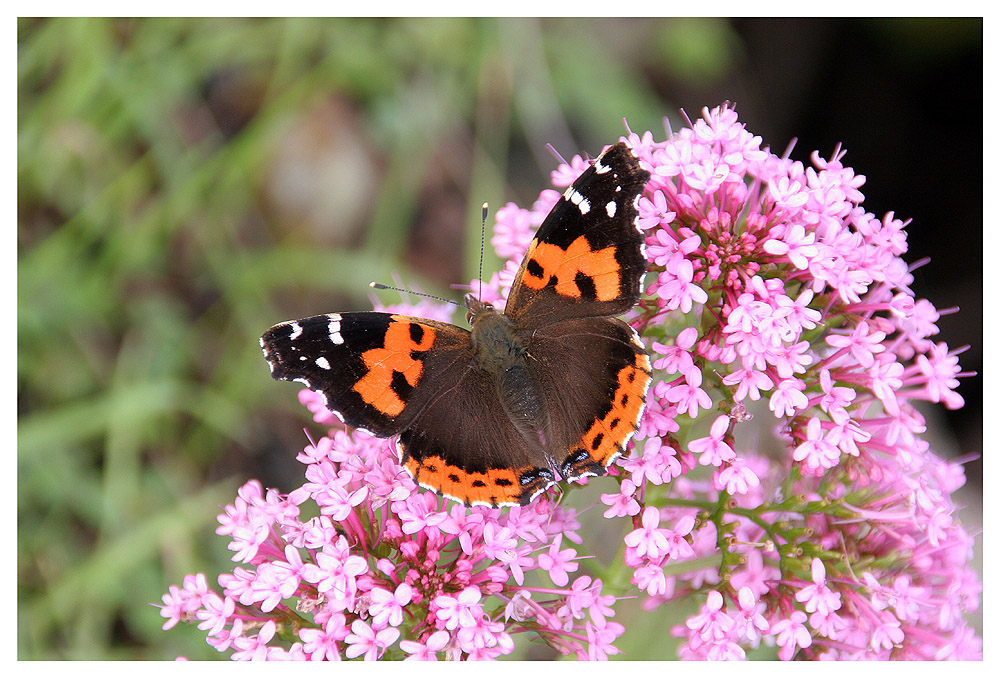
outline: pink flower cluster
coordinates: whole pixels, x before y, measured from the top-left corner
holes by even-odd
[[[620,525],[623,557],[606,572],[607,581],[630,582],[607,593],[603,582],[582,573],[579,553],[563,543],[583,544],[575,511],[544,496],[528,507],[504,511],[450,505],[415,487],[396,459],[392,443],[344,431],[315,395],[303,390],[301,400],[331,432],[300,455],[308,482],[285,497],[249,482],[219,521],[241,566],[219,578],[221,593],[211,592],[200,574],[164,595],[165,628],[181,620],[200,624],[212,645],[236,658],[494,658],[512,652],[515,638],[526,633],[581,659],[605,659],[626,627],[611,621],[615,597],[641,595],[646,610],[693,598],[700,609],[671,630],[683,659],[741,659],[752,654],[787,659],[981,659],[981,642],[966,618],[978,610],[981,584],[970,564],[974,540],[958,520],[952,495],[965,481],[960,461],[941,460],[922,437],[927,425],[915,405],[921,401],[959,408],[957,352],[934,340],[939,311],[911,291],[904,224],[891,213],[879,219],[862,208],[864,178],[843,165],[839,148],[826,160],[813,153],[811,166],[772,154],[725,104],[659,143],[648,133],[626,137],[651,177],[638,208],[649,264],[646,294],[628,318],[650,347],[654,373],[640,430],[615,474],[599,481],[604,519]],[[510,204],[498,211],[492,244],[508,265],[481,286],[484,301],[502,305],[527,244],[560,193],[547,189],[529,211]],[[588,165],[576,156],[552,173],[553,185],[566,188]],[[392,309],[447,320],[446,306]],[[301,521],[298,507],[308,501],[319,507],[319,517]]]
[[[613,642],[625,629],[612,621],[614,597],[602,593],[602,582],[585,576],[569,579],[579,566],[577,551],[562,542],[580,543],[576,512],[544,498],[529,506],[506,511],[459,506],[417,488],[398,463],[393,444],[358,431],[349,433],[341,429],[305,448],[298,458],[305,466],[306,484],[285,496],[251,481],[242,487],[234,504],[226,507],[216,532],[229,538],[234,561],[244,564],[218,577],[220,591],[210,590],[204,575],[187,576],[182,587],[171,586],[160,608],[168,629],[180,621],[195,623],[206,632],[209,644],[236,659],[471,659],[492,659],[513,652],[515,634],[535,634],[563,653],[598,659],[617,652]],[[302,391],[299,398],[327,425],[332,417],[313,392]],[[304,520],[299,507],[307,502],[318,507],[318,516]],[[536,585],[526,585],[525,578],[530,572]]]

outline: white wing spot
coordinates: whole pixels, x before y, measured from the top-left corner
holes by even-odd
[[[321,356],[315,360],[315,364],[319,367],[325,370],[330,370],[331,368],[329,361],[325,357]]]
[[[302,331],[302,327],[296,322],[291,322],[290,326],[292,330],[291,334],[289,336],[289,341],[293,341],[297,339],[301,335]]]
[[[587,214],[590,210],[590,203],[585,197],[571,186],[565,191],[564,196],[565,198],[577,206],[582,214]]]
[[[597,174],[602,174],[606,173],[611,170],[611,166],[605,165],[601,162],[603,155],[598,158],[594,165],[595,170]]]
[[[606,209],[609,217],[612,218],[614,217],[617,209],[617,204],[613,201],[609,201],[606,205]]]
[[[341,333],[340,318],[340,314],[330,314],[329,316],[331,320],[328,326],[330,339],[334,344],[339,345],[345,343]]]

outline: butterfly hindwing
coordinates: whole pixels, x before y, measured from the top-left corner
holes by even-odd
[[[428,399],[415,419],[399,436],[398,445],[402,464],[420,485],[468,505],[507,506],[526,504],[555,481],[543,448],[517,430],[501,406],[494,377],[473,364],[465,368],[449,370],[436,385],[437,396]]]
[[[619,143],[608,149],[565,191],[539,228],[530,245],[512,286],[505,312],[524,326],[533,327],[570,318],[619,315],[632,307],[641,295],[642,279],[646,271],[643,236],[637,225],[638,199],[649,176],[627,145]]]
[[[529,348],[529,365],[537,374],[537,382],[543,385],[550,406],[551,436],[554,447],[562,451],[556,462],[560,475],[567,479],[604,474],[607,468],[622,452],[637,428],[644,406],[646,392],[650,382],[651,365],[646,351],[634,330],[618,318],[584,319],[569,320],[535,330]]]

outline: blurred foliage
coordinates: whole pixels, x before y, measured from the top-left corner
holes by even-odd
[[[556,164],[544,144],[564,153],[595,152],[621,135],[623,116],[633,130],[663,130],[663,116],[685,105],[691,114],[730,97],[754,99],[754,82],[746,79],[745,49],[731,22],[719,19],[19,19],[17,24],[18,388],[18,656],[22,659],[158,659],[219,657],[194,626],[163,632],[155,602],[187,573],[216,574],[233,569],[223,540],[214,534],[215,516],[249,477],[287,492],[302,482],[295,457],[309,419],[294,397],[297,387],[271,381],[256,340],[273,322],[322,312],[370,309],[368,281],[393,282],[457,299],[462,293],[447,286],[475,278],[479,262],[479,205],[531,204]],[[639,614],[652,634],[626,634],[619,645],[630,659],[664,656],[663,633],[674,622],[623,600],[618,618]],[[500,263],[487,250],[486,278]],[[796,74],[776,63],[768,72]]]

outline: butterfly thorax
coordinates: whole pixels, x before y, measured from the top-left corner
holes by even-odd
[[[498,311],[491,305],[469,298],[471,330],[471,343],[477,366],[493,378],[501,405],[513,424],[532,445],[545,449],[546,444],[544,432],[548,427],[548,413],[545,401],[528,367],[528,352],[523,332],[519,332],[511,319]]]

